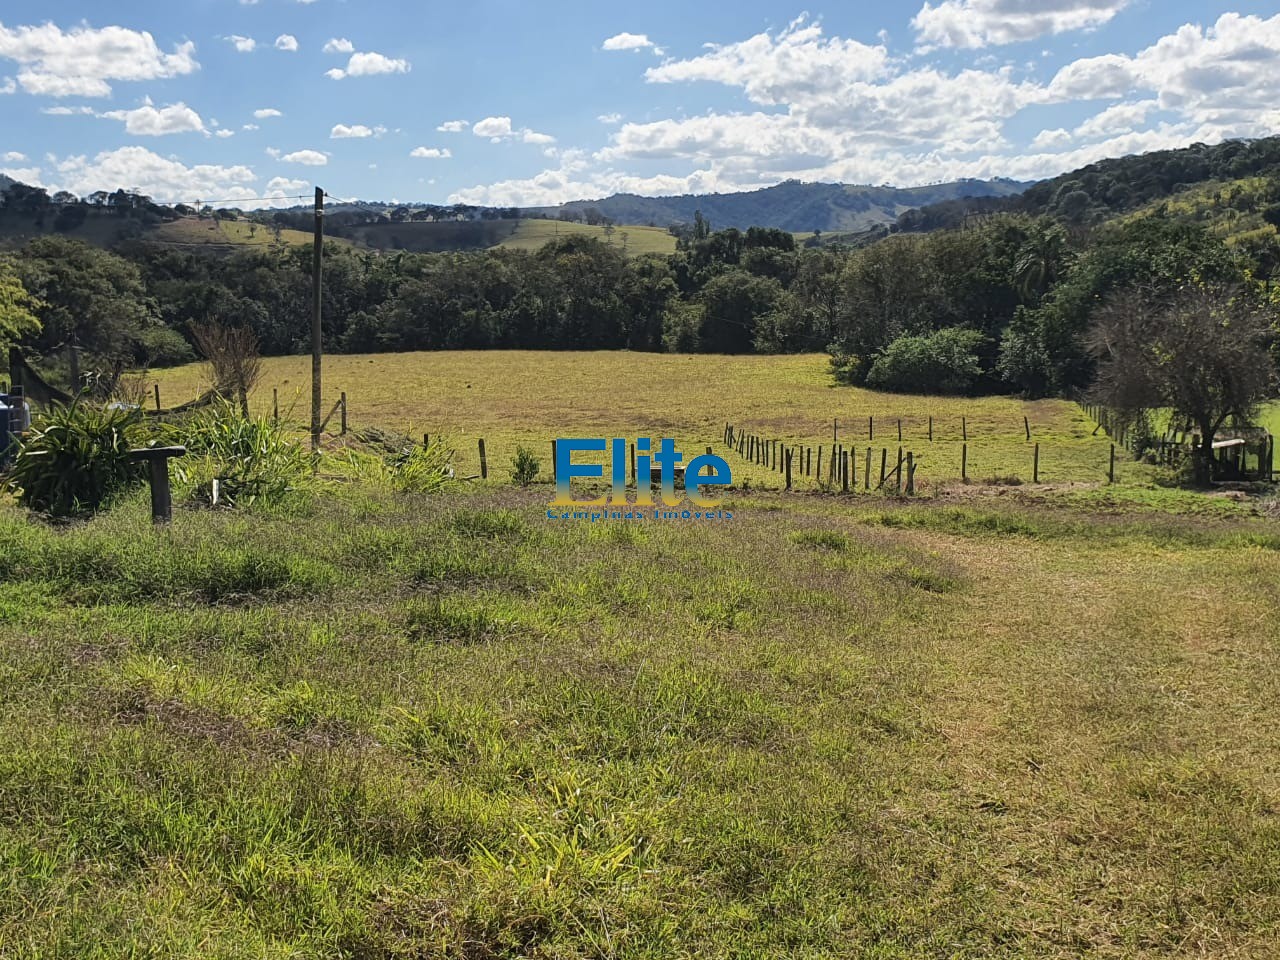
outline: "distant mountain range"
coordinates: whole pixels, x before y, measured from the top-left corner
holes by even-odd
[[[558,206],[529,209],[527,213],[555,217],[564,213],[584,217],[594,212],[619,224],[654,225],[664,227],[674,223],[691,223],[697,211],[710,221],[712,229],[772,227],[795,233],[848,233],[895,222],[904,211],[961,198],[997,198],[1022,194],[1032,183],[1005,179],[983,180],[970,179],[911,188],[788,181],[775,186],[741,193],[655,197],[621,194],[594,201],[577,201]]]

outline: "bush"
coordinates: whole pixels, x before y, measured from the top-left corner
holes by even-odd
[[[357,450],[347,450],[337,461],[349,477],[362,483],[402,492],[433,492],[442,488],[454,479],[453,450],[448,443],[438,440],[426,448],[406,442],[397,450],[385,445],[383,450],[394,451],[383,454]]]
[[[512,483],[526,488],[535,481],[540,469],[540,460],[528,449],[520,445],[512,461],[511,472]]]
[[[56,517],[68,517],[96,510],[113,495],[142,478],[142,466],[130,462],[131,437],[143,419],[138,409],[105,409],[88,402],[77,401],[68,406],[58,407],[35,423],[19,448],[5,486],[15,491],[20,502],[30,509]]]
[[[982,372],[977,352],[986,339],[980,332],[958,328],[948,328],[927,336],[906,336],[893,341],[877,358],[867,373],[866,382],[869,387],[890,391],[935,394],[962,394],[971,391]]]
[[[257,503],[276,504],[293,492],[311,486],[316,460],[297,440],[289,436],[282,425],[267,417],[255,418],[242,416],[230,402],[224,401],[190,419],[180,431],[192,459],[185,461],[176,461],[181,478],[194,484],[196,499],[213,504],[213,481],[218,481],[218,502],[233,506]]]

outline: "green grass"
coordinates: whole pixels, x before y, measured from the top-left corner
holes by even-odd
[[[735,357],[607,352],[460,351],[448,352],[330,356],[325,359],[325,413],[346,391],[352,425],[391,428],[420,438],[426,432],[453,440],[460,468],[467,475],[479,474],[478,439],[485,439],[492,474],[506,476],[519,444],[541,457],[544,480],[550,473],[550,440],[563,436],[672,436],[687,451],[719,450],[726,422],[764,438],[814,448],[825,444],[824,466],[830,462],[833,420],[838,420],[839,442],[856,448],[860,486],[868,447],[873,447],[873,486],[878,482],[881,449],[896,463],[898,420],[902,425],[902,448],[915,454],[921,489],[936,493],[960,478],[964,434],[968,436],[968,477],[973,482],[1012,477],[1032,481],[1034,443],[1040,443],[1041,482],[1053,484],[1105,482],[1110,442],[1077,405],[1061,400],[1024,401],[1013,397],[955,398],[898,395],[833,385],[825,355]],[[252,405],[261,412],[271,411],[272,389],[277,389],[282,410],[300,424],[309,416],[310,359],[296,356],[268,359]],[[208,386],[201,365],[156,372],[166,406],[192,399]],[[758,487],[781,487],[781,473],[745,461],[734,453],[729,456],[736,480]],[[1118,452],[1117,472],[1120,482],[1149,482],[1156,472]],[[815,489],[816,477],[800,478],[798,464],[794,480],[801,489]],[[1025,439],[1024,416],[1030,424],[1032,441]],[[927,437],[930,416],[934,426],[932,443]],[[868,418],[875,418],[871,439]]]
[[[1093,502],[1001,500],[964,506],[755,494],[734,499],[732,523],[550,523],[543,509],[550,490],[491,483],[428,496],[335,485],[286,511],[219,512],[181,507],[171,530],[152,531],[142,491],[84,525],[51,529],[0,503],[0,957],[1143,957],[1272,957],[1280,916],[1277,738],[1280,734],[1280,542],[1274,524],[1238,513],[1170,512],[1178,503],[1119,503],[1104,517]]]
[[[600,226],[540,219],[524,219],[517,223],[513,234],[499,245],[507,248],[534,251],[558,237],[575,236],[586,236],[595,238],[619,248],[630,256],[639,256],[645,254],[672,254],[676,247],[676,239],[665,228],[644,226],[615,226],[611,232]]]
[[[159,224],[151,229],[145,236],[151,241],[186,246],[264,246],[275,242],[275,232],[267,226],[246,221],[231,221],[208,218],[184,217],[173,221]],[[284,243],[294,245],[312,243],[312,235],[303,231],[282,228],[279,239]]]

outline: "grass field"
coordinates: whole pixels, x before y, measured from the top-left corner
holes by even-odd
[[[499,245],[507,248],[536,251],[548,242],[558,237],[583,235],[595,238],[624,250],[630,257],[653,253],[666,255],[675,252],[676,240],[665,228],[642,226],[618,226],[610,233],[603,227],[586,224],[536,219],[525,219],[519,221],[512,236]]]
[[[346,391],[351,424],[446,436],[454,442],[463,471],[478,472],[477,438],[485,438],[489,462],[502,471],[520,443],[532,448],[550,469],[550,441],[559,436],[630,436],[639,428],[654,437],[671,436],[698,453],[709,444],[722,452],[721,439],[726,422],[764,438],[811,446],[832,444],[832,419],[840,420],[839,441],[855,446],[863,473],[867,446],[873,447],[877,481],[881,448],[896,460],[898,419],[902,420],[903,446],[919,459],[917,475],[924,487],[961,477],[962,433],[968,434],[968,474],[971,479],[1032,478],[1034,443],[1040,443],[1041,482],[1104,481],[1108,471],[1109,441],[1075,404],[1057,400],[1027,401],[998,397],[965,400],[897,395],[833,386],[825,356],[739,357],[602,352],[596,353],[475,351],[327,357],[325,369],[325,411]],[[272,389],[278,389],[282,411],[300,423],[310,416],[310,357],[270,358],[253,403],[259,411],[271,410]],[[165,406],[191,400],[207,387],[202,366],[157,372]],[[781,486],[780,474],[730,456],[736,480],[759,486]],[[1149,481],[1152,470],[1119,455],[1117,470],[1121,481]],[[934,417],[934,441],[928,441],[928,418]],[[1032,442],[1025,440],[1024,415],[1031,426]],[[869,417],[874,419],[874,439],[869,439]]]
[[[732,498],[728,523],[558,524],[544,519],[547,486],[524,491],[494,483],[426,497],[336,486],[284,510],[243,514],[180,509],[172,530],[152,531],[143,491],[88,524],[51,529],[0,506],[0,956],[25,958],[768,957],[994,958],[1273,957],[1280,926],[1280,713],[1280,536],[1274,524],[1242,515],[1122,508],[1100,517],[1095,503],[995,501],[981,508],[762,494]]]
[[[275,241],[275,235],[272,229],[266,226],[245,221],[233,221],[184,217],[173,221],[159,224],[147,233],[147,238],[153,241],[180,245],[243,246],[255,246],[268,245]],[[313,239],[311,234],[299,230],[281,229],[280,238],[285,244],[311,244]]]

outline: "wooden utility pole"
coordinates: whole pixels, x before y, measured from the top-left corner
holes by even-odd
[[[322,342],[321,310],[322,300],[322,263],[324,190],[316,186],[315,193],[313,268],[312,338],[312,383],[311,434],[312,452],[318,451],[320,446],[321,426]]]

